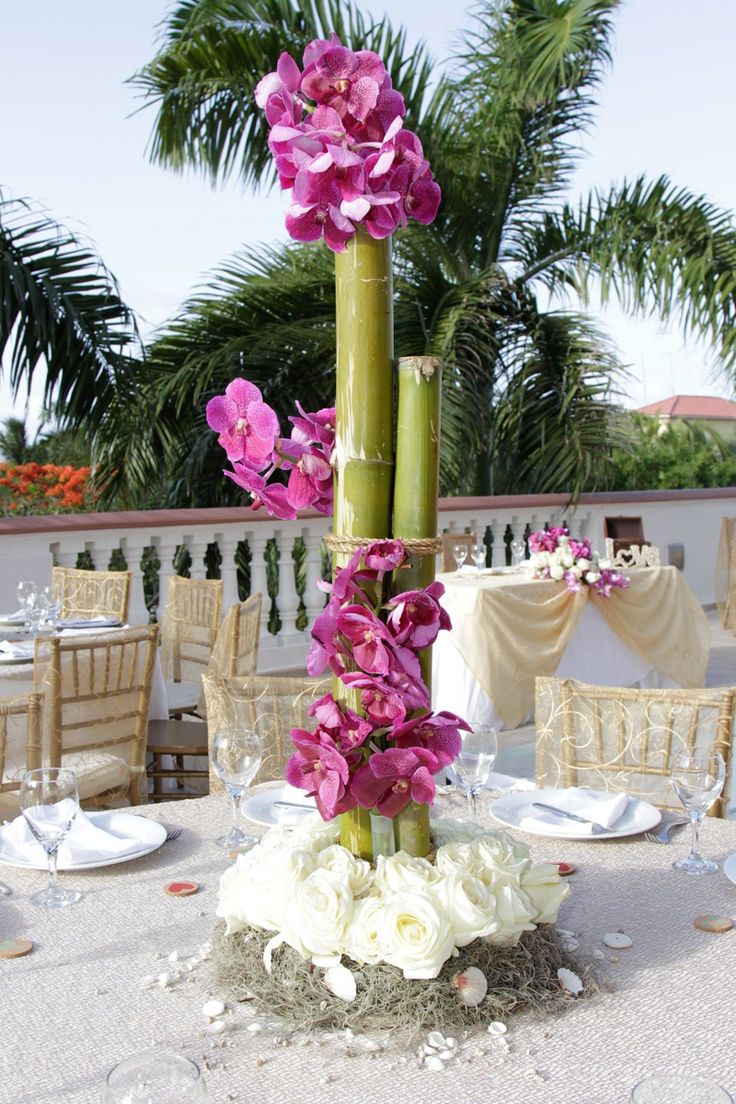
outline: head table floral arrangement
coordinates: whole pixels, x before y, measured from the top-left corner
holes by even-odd
[[[620,572],[614,569],[610,561],[601,559],[593,550],[589,538],[576,539],[571,537],[566,526],[556,526],[544,531],[531,532],[529,539],[530,560],[529,567],[535,578],[564,582],[570,592],[579,592],[587,587],[601,597],[610,597],[615,589],[627,589],[630,585],[630,580]]]
[[[376,53],[346,48],[334,35],[307,45],[301,66],[286,52],[255,90],[269,126],[269,144],[282,188],[293,191],[285,222],[290,235],[301,242],[323,239],[336,256],[337,407],[308,413],[298,403],[289,436],[281,436],[278,417],[251,381],[237,378],[207,404],[206,416],[232,466],[225,474],[274,517],[293,518],[305,507],[335,518],[328,544],[335,562],[326,605],[312,626],[307,666],[312,676],[331,671],[334,689],[312,705],[313,730],[294,729],[286,779],[315,798],[318,812],[291,829],[277,825],[221,878],[218,914],[224,922],[215,941],[219,973],[235,996],[257,997],[273,1012],[299,1023],[415,1027],[420,1024],[489,1022],[502,1010],[569,999],[572,978],[552,926],[567,890],[555,864],[533,864],[527,847],[503,832],[440,818],[428,820],[438,777],[458,754],[466,721],[431,709],[429,651],[439,632],[452,627],[440,601],[445,588],[435,579],[441,366],[433,356],[400,358],[394,388],[390,237],[411,218],[430,224],[442,198],[417,136],[403,127],[404,101]]]

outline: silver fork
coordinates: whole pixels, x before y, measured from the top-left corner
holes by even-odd
[[[183,830],[181,826],[167,829],[167,833],[164,842],[167,842],[175,840],[179,838]]]
[[[650,842],[662,844],[668,844],[672,842],[671,835],[686,827],[689,822],[688,819],[675,816],[666,818],[657,830],[645,834],[645,838]]]

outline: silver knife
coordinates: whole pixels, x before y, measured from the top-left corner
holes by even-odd
[[[592,820],[553,806],[544,803],[536,802],[532,802],[532,808],[540,809],[549,812],[566,819],[592,826],[595,831],[609,833],[612,829]]]
[[[316,812],[316,806],[309,806],[299,803],[295,803],[282,800],[277,800],[273,802],[274,807],[299,809],[303,811]]]

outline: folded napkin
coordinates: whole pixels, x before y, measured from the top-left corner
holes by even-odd
[[[120,627],[122,623],[119,619],[100,616],[99,617],[63,619],[58,622],[62,629],[77,629],[88,628],[111,627]]]
[[[571,788],[545,792],[539,799],[543,802],[595,822],[611,830],[615,830],[615,826],[626,811],[630,798],[624,793],[608,793],[572,787]],[[541,827],[554,829],[557,835],[595,835],[592,824],[584,824],[570,821],[539,809],[530,809],[528,815],[521,818],[520,827],[538,831]]]
[[[25,610],[19,610],[14,613],[6,615],[0,615],[0,620],[4,623],[17,623],[21,624],[25,623],[26,618],[26,614]]]
[[[33,645],[26,642],[13,642],[5,640],[0,641],[0,654],[19,660],[32,660],[34,655]]]
[[[94,862],[136,853],[141,849],[141,838],[128,836],[111,830],[115,820],[113,816],[110,829],[99,828],[80,808],[69,832],[59,849],[58,862],[60,869],[75,864]],[[46,855],[41,845],[34,837],[23,815],[10,822],[6,822],[0,830],[0,841],[4,854],[13,861],[37,865],[46,863]]]

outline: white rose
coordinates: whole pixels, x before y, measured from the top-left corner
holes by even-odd
[[[385,902],[381,919],[381,940],[385,948],[384,957],[385,961],[400,968],[407,979],[425,979],[437,977],[443,964],[453,954],[454,944],[450,919],[438,901],[418,892],[396,892]]]
[[[353,896],[357,897],[368,891],[374,879],[374,874],[370,863],[355,856],[345,848],[337,844],[333,844],[320,852],[317,856],[317,866],[337,873],[348,881]]]
[[[550,568],[550,575],[552,579],[556,581],[560,581],[564,576],[564,569],[562,565],[555,563]]]
[[[314,869],[315,857],[304,851],[271,850],[256,846],[244,855],[240,855],[233,866],[221,876],[217,915],[225,918],[228,935],[249,925],[268,930],[279,930],[283,925],[287,907],[295,889]]]
[[[585,576],[586,582],[592,585],[596,582],[601,578],[601,573],[594,571],[588,571]]]
[[[588,571],[591,566],[591,562],[585,557],[581,557],[577,562],[577,568],[582,572]]]
[[[339,964],[347,933],[354,914],[354,900],[347,879],[331,870],[318,868],[296,887],[287,908],[282,933],[286,942],[316,965],[325,967]]]
[[[379,856],[375,876],[376,886],[385,894],[407,890],[421,891],[440,880],[441,874],[428,860],[409,856],[406,852],[400,851],[391,857]]]
[[[356,903],[352,922],[348,930],[345,945],[345,953],[355,961],[361,964],[376,964],[384,958],[384,949],[382,939],[382,917],[384,906],[384,899],[380,897],[368,897]]]
[[[449,843],[471,842],[476,838],[484,834],[485,829],[474,823],[447,817],[436,817],[432,816],[432,835],[436,845],[440,848]]]
[[[470,871],[473,860],[473,854],[471,850],[471,841],[465,842],[459,841],[445,844],[438,849],[436,857],[436,866],[443,876],[448,876],[459,870]]]
[[[507,833],[499,831],[486,833],[471,844],[471,871],[487,885],[491,886],[508,883],[518,883],[520,876],[531,864],[528,847],[521,843],[512,839]]]
[[[598,567],[602,570],[609,570],[612,566],[612,561],[608,559],[600,559],[598,562]]]
[[[524,891],[511,884],[494,883],[488,887],[494,898],[496,919],[499,925],[498,929],[486,937],[487,942],[496,945],[516,946],[522,932],[533,930],[535,926],[534,919],[536,911],[529,898]]]
[[[566,551],[561,554],[560,558],[560,562],[564,568],[568,569],[573,567],[574,562],[574,558],[571,552]]]
[[[529,898],[536,911],[534,919],[536,924],[556,922],[560,907],[569,892],[569,886],[560,876],[556,864],[536,864],[523,873],[521,880],[521,887]]]
[[[496,916],[496,905],[494,895],[484,883],[467,870],[457,868],[446,876],[438,886],[433,888],[433,896],[440,899],[450,919],[454,944],[458,947],[465,946],[474,940],[494,933],[500,926]]]
[[[339,838],[339,824],[337,818],[325,822],[318,813],[313,815],[300,814],[300,820],[290,832],[293,842],[292,846],[296,846],[304,851],[318,852],[337,842]]]

